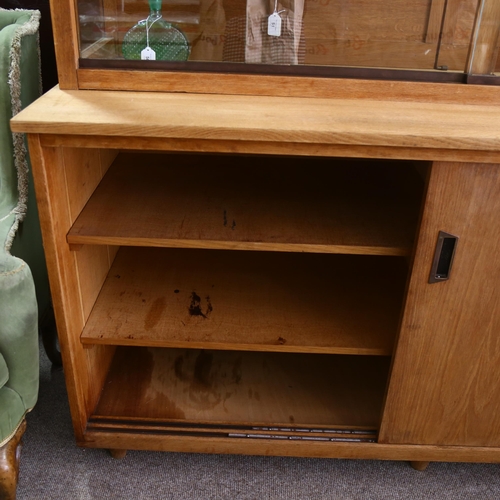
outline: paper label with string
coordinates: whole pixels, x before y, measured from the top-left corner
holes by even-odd
[[[150,46],[147,47],[141,51],[141,60],[156,60],[156,53]]]
[[[146,48],[141,51],[141,60],[156,60],[156,53],[150,46],[150,39],[149,35],[150,29],[161,16],[157,18],[150,24],[149,23],[150,18],[149,16],[146,20]]]
[[[282,21],[280,16],[278,12],[275,12],[269,16],[268,21],[268,35],[273,36],[277,36],[278,38],[281,34],[281,25]]]

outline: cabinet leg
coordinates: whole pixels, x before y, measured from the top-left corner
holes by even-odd
[[[26,428],[26,422],[24,419],[15,435],[2,447],[0,449],[0,500],[15,500],[18,480],[21,449],[22,445],[21,440]]]
[[[126,456],[127,452],[127,450],[121,449],[109,449],[109,452],[113,458],[118,459],[122,459]]]
[[[418,471],[424,471],[428,466],[430,462],[428,461],[410,461],[410,464],[412,468]]]

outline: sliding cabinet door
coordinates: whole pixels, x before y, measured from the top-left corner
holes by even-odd
[[[397,344],[379,438],[379,442],[439,445],[500,446],[500,164],[433,163],[411,279],[399,337]],[[445,239],[437,269],[432,269],[440,231],[459,237],[455,242],[450,236]],[[455,251],[451,269],[449,263],[454,245]]]

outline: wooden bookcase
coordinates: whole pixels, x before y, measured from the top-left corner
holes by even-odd
[[[27,132],[75,434],[80,446],[109,448],[118,457],[127,449],[410,460],[418,467],[431,460],[500,462],[500,305],[498,236],[500,229],[500,110],[497,89],[481,89],[468,101],[472,87],[399,84],[400,94],[376,100],[368,98],[374,82],[365,82],[364,98],[323,99],[125,92],[63,91],[55,88],[12,120],[13,131]],[[449,279],[428,283],[440,230],[459,237]]]

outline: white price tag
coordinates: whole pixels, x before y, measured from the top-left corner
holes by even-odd
[[[278,38],[281,34],[281,22],[282,22],[281,18],[277,12],[275,12],[269,16],[268,21],[268,35],[273,36],[277,36]]]
[[[154,50],[151,47],[147,47],[141,51],[141,60],[156,60],[156,54]]]

